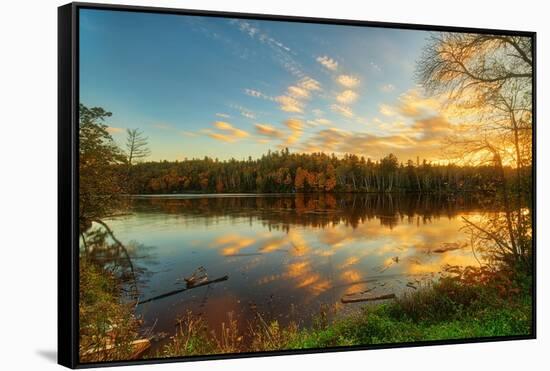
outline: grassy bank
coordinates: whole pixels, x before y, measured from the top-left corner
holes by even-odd
[[[315,348],[438,340],[459,339],[496,336],[527,335],[531,333],[531,304],[530,279],[526,276],[511,275],[511,272],[469,268],[460,271],[429,286],[407,294],[394,301],[381,304],[364,306],[359,312],[329,323],[321,316],[315,321],[316,325],[310,328],[300,328],[294,323],[282,328],[277,321],[268,323],[259,316],[247,329],[239,329],[230,315],[221,328],[213,331],[200,319],[189,313],[181,320],[177,333],[164,348],[155,356],[166,357],[208,354]]]
[[[396,343],[530,334],[532,321],[532,285],[529,272],[521,275],[522,269],[492,270],[488,268],[467,268],[449,267],[446,276],[438,281],[405,294],[394,300],[372,305],[366,305],[352,314],[329,321],[324,310],[313,321],[313,326],[305,328],[293,323],[284,326],[276,321],[268,322],[260,313],[246,326],[240,327],[230,311],[220,328],[210,328],[202,318],[189,312],[179,319],[176,332],[162,348],[148,353],[146,357],[165,357],[329,347]],[[80,361],[98,361],[131,359],[138,356],[132,342],[147,335],[139,335],[139,319],[134,316],[134,306],[121,300],[121,286],[118,280],[110,271],[81,259],[80,266]]]
[[[124,302],[121,298],[122,290],[120,280],[109,270],[81,258],[79,265],[79,284],[79,324],[80,328],[79,335],[79,353],[81,362],[93,362],[129,359],[135,351],[131,344],[138,336],[139,322],[135,316],[133,305]]]
[[[519,335],[526,335],[530,333],[531,319],[530,299],[526,297],[523,302],[513,303],[500,308],[494,307],[475,310],[465,310],[434,320],[427,318],[414,320],[403,313],[403,309],[400,304],[384,304],[364,309],[360,314],[336,322],[324,329],[305,331],[289,342],[288,347],[293,349],[353,345],[383,344],[432,340],[444,340],[496,336]]]

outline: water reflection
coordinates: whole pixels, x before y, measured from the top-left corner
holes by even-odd
[[[154,272],[140,288],[141,299],[154,296],[182,287],[182,278],[192,273],[197,267],[204,266],[210,278],[229,276],[227,281],[186,291],[180,294],[139,306],[138,311],[144,317],[146,325],[156,324],[156,330],[173,333],[176,318],[190,310],[202,314],[214,329],[227,318],[226,313],[232,311],[238,321],[244,324],[258,311],[268,320],[307,322],[318,312],[321,305],[341,306],[341,296],[365,292],[376,294],[398,293],[414,289],[437,276],[444,265],[472,265],[477,263],[468,246],[459,216],[475,216],[493,207],[488,199],[436,197],[416,195],[385,196],[320,194],[308,195],[257,197],[209,197],[185,196],[140,198],[133,200],[132,215],[111,220],[109,224],[123,244],[133,241],[145,246],[153,246],[155,267],[142,264]],[[346,311],[362,304],[345,304]]]

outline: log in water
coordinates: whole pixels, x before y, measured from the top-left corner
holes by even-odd
[[[374,301],[378,300],[393,299],[397,296],[393,293],[389,294],[388,294],[376,296],[371,295],[358,297],[354,298],[348,298],[342,297],[341,300],[342,303],[352,303],[368,301]]]
[[[212,280],[205,281],[201,283],[199,283],[193,286],[175,290],[166,293],[147,299],[140,301],[137,303],[138,305],[150,302],[156,300],[171,296],[191,289],[207,285],[214,283],[228,280],[228,275],[225,275],[225,276]]]

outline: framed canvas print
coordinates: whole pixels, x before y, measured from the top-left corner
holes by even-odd
[[[73,3],[59,7],[59,363],[69,367],[84,367],[523,339],[535,338],[535,33],[529,32],[125,6]]]

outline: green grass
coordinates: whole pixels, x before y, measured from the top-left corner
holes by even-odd
[[[477,270],[463,273],[458,277],[446,278],[432,285],[406,295],[393,302],[372,306],[365,306],[360,313],[338,320],[321,330],[304,329],[289,342],[288,346],[292,349],[349,345],[383,344],[421,341],[519,335],[527,335],[531,333],[532,314],[530,287],[530,279],[525,277],[513,279],[501,272],[481,272]]]
[[[317,348],[356,345],[383,344],[407,342],[435,340],[464,339],[469,338],[516,335],[528,335],[531,330],[531,309],[529,304],[499,308],[490,308],[483,311],[466,313],[437,321],[429,320],[416,321],[409,319],[395,318],[396,304],[385,304],[362,310],[360,314],[335,322],[323,330],[305,330],[294,337],[287,345],[289,349]]]
[[[122,302],[120,283],[108,270],[81,258],[80,263],[79,328],[79,350],[81,362],[91,362],[111,360],[124,360],[129,358],[133,351],[130,343],[137,338],[138,322],[133,312],[133,306]]]
[[[231,346],[223,345],[228,343],[212,337],[213,332],[206,330],[203,322],[197,322],[195,327],[187,321],[161,355],[166,357],[187,355],[316,348],[359,345],[385,344],[437,340],[443,340],[520,335],[529,335],[531,331],[531,304],[530,283],[523,278],[521,282],[513,281],[507,277],[503,280],[492,272],[489,280],[482,278],[483,283],[469,282],[473,280],[471,276],[444,279],[430,286],[418,290],[389,303],[365,306],[359,312],[329,323],[325,321],[313,321],[322,324],[309,328],[300,328],[294,324],[284,327],[280,326],[276,321],[268,323],[262,320],[247,329],[247,335],[251,337],[251,341],[241,341],[242,335],[234,325],[225,336],[237,340],[230,342]],[[476,272],[475,280],[484,276]]]

